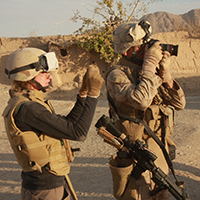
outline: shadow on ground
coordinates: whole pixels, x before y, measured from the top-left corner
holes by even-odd
[[[185,191],[189,196],[191,200],[199,200],[200,194],[200,189],[199,191],[200,185],[200,169],[198,169],[198,168],[183,164],[184,163],[176,163],[175,161],[174,166],[175,170],[181,171],[183,175],[182,176],[178,175],[177,176],[178,180],[180,181],[184,181],[184,186],[186,189]],[[172,181],[174,181],[173,177],[171,176],[170,175]],[[172,198],[173,200],[176,198]]]
[[[111,176],[108,165],[108,158],[81,157],[77,157],[72,165],[70,176],[72,182],[77,193],[78,198],[81,200],[113,200],[114,198],[112,195],[112,185]],[[15,159],[14,154],[0,154],[0,199],[18,200],[20,197],[21,180],[20,178],[21,170]],[[189,195],[192,200],[198,200],[200,195],[200,181],[196,180],[191,177],[181,176],[178,175],[178,179],[185,182],[184,186],[186,187],[186,191]],[[195,175],[195,177],[200,177],[200,169],[193,167],[180,163],[175,162],[174,165],[175,169],[178,170]],[[174,182],[172,175],[170,179]],[[195,188],[191,187],[195,185]]]
[[[14,154],[0,154],[0,199],[11,200],[18,200],[20,199],[21,181],[20,174],[21,176],[21,169],[15,158]]]

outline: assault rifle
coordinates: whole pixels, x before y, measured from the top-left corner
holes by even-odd
[[[153,196],[160,192],[160,191],[168,189],[171,194],[178,200],[190,200],[189,196],[188,195],[185,191],[184,187],[180,187],[178,182],[174,183],[160,168],[156,166],[154,162],[157,158],[157,157],[153,152],[146,148],[146,144],[145,146],[140,140],[136,140],[135,143],[131,143],[126,137],[125,134],[121,133],[113,124],[111,121],[112,120],[104,115],[96,122],[95,126],[98,130],[98,134],[102,137],[103,137],[105,141],[119,149],[120,149],[124,146],[125,147],[129,150],[128,156],[136,165],[133,169],[131,176],[132,176],[136,179],[140,178],[141,173],[147,171],[145,170],[149,170],[152,174],[152,178],[151,178],[155,183],[157,186],[155,189],[150,192],[150,196]]]

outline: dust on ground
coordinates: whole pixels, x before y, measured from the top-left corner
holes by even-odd
[[[71,171],[70,176],[79,200],[112,200],[116,199],[112,195],[112,183],[111,176],[108,165],[109,159],[116,151],[114,148],[103,142],[101,138],[97,134],[96,129],[94,126],[97,121],[103,114],[108,115],[108,105],[106,99],[101,97],[98,103],[92,124],[87,138],[85,142],[70,142],[74,148],[78,147],[82,150],[76,153],[76,157],[74,161],[71,165]],[[175,125],[173,138],[178,148],[176,158],[173,163],[179,180],[184,181],[187,193],[189,193],[191,200],[199,200],[200,192],[200,161],[199,157],[200,145],[199,146],[200,140],[199,134],[200,130],[200,96],[192,96],[194,97],[187,96],[187,104],[185,109],[176,113]],[[20,198],[21,179],[20,178],[21,170],[14,156],[9,144],[4,127],[3,119],[1,117],[0,124],[0,199],[13,200],[19,200]],[[69,112],[73,105],[76,97],[74,95],[74,100],[66,100],[55,98],[56,93],[49,97],[55,109],[56,113],[65,115]],[[2,113],[8,101],[8,92],[9,86],[5,85],[0,85],[1,100],[0,111]],[[173,181],[175,180],[171,177]]]

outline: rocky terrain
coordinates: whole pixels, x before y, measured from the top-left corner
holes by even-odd
[[[190,30],[195,28],[196,27],[199,31],[200,23],[200,9],[193,9],[186,13],[181,15],[177,15],[166,12],[157,12],[150,14],[145,15],[143,18],[144,18],[151,23],[153,31],[152,33],[154,34],[156,33],[167,32],[171,32],[181,30]]]

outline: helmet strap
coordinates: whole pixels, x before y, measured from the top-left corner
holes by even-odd
[[[10,70],[10,71],[6,68],[5,67],[5,72],[8,76],[9,79],[10,77],[10,75],[23,71],[29,70],[30,69],[34,69],[35,68],[39,70],[35,70],[37,71],[41,70],[37,67],[37,68],[35,67],[38,66],[38,64],[36,63],[32,63],[32,64],[25,66],[24,66]]]
[[[33,83],[41,90],[43,91],[41,92],[46,92],[46,90],[50,87],[48,86],[43,87],[40,83],[34,80],[34,78],[31,80],[29,81]]]
[[[131,57],[128,57],[124,55],[122,55],[123,57],[124,58],[129,61],[133,62],[139,65],[142,65],[143,61],[143,58],[144,54],[143,56],[144,52],[145,44],[142,44],[140,48],[136,54],[134,50],[133,50],[132,55]],[[132,48],[134,49],[134,47]]]

